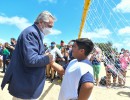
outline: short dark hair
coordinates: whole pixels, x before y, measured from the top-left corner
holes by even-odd
[[[11,40],[16,41],[16,39],[15,38],[11,38]]]
[[[75,44],[77,44],[79,49],[84,49],[85,50],[85,54],[87,57],[92,50],[93,50],[94,46],[94,44],[90,39],[86,38],[79,38],[81,39],[71,40],[77,43]]]
[[[122,47],[121,51],[125,51],[124,47],[123,49]]]
[[[61,39],[61,43],[64,43],[63,39],[62,41]]]

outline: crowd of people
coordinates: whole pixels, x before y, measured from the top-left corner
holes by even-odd
[[[15,48],[16,43],[17,43],[15,38],[11,38],[10,41],[10,43],[6,42],[3,44],[1,42],[0,47],[0,67],[3,67],[3,69],[2,73],[5,73],[7,67],[11,59],[13,52]]]
[[[122,48],[120,53],[111,51],[112,52],[107,53],[107,54],[103,52],[100,48],[96,47],[98,48],[95,48],[95,49],[91,55],[90,61],[91,61],[93,65],[94,73],[95,81],[96,85],[101,85],[99,84],[106,85],[106,87],[117,86],[124,87],[126,82],[126,75],[130,61],[130,54],[129,50],[124,50],[126,49]],[[104,83],[102,83],[101,79],[99,81],[99,76],[101,68],[102,68],[101,63],[102,62],[105,68],[106,76],[101,78],[105,78],[104,79]],[[113,79],[113,84],[111,81],[111,76]],[[117,83],[117,79],[118,77],[118,81]]]
[[[111,84],[111,75],[113,78],[113,85],[116,85],[117,78],[118,76],[118,86],[125,86],[125,81],[127,69],[130,61],[130,54],[128,50],[122,49],[120,53],[113,53],[112,51],[107,54],[94,44],[90,39],[86,38],[82,38],[70,41],[70,43],[66,45],[62,39],[59,46],[58,46],[55,41],[52,41],[51,44],[43,43],[44,36],[49,35],[54,24],[55,18],[51,13],[47,11],[43,11],[43,12],[39,14],[35,21],[33,25],[28,27],[24,30],[22,32],[18,38],[17,41],[13,38],[11,38],[11,44],[7,43],[0,45],[0,67],[4,66],[3,67],[3,73],[5,73],[1,86],[2,90],[8,82],[9,86],[8,88],[9,92],[13,97],[13,100],[24,100],[28,99],[31,100],[35,100],[39,97],[42,92],[46,79],[50,79],[51,82],[53,82],[56,76],[60,78],[62,82],[61,88],[59,96],[59,100],[88,100],[92,96],[90,96],[94,86],[94,81],[96,86],[101,85],[101,81],[99,77],[99,74],[102,67],[100,63],[104,63],[105,68],[106,72],[105,85],[110,88]]]
[[[106,85],[106,87],[117,86],[121,86],[119,87],[125,86],[126,80],[126,75],[127,71],[130,61],[130,53],[129,51],[124,49],[123,47],[121,50],[121,52],[117,53],[110,52],[107,54],[104,53],[99,47],[95,47],[93,51],[89,55],[87,59],[89,59],[91,61],[93,68],[95,84],[97,86],[102,85]],[[59,64],[63,66],[64,65],[69,63],[75,57],[72,57],[72,45],[68,44],[69,45],[65,45],[63,40],[61,40],[60,47],[56,47],[56,43],[54,42],[52,42],[50,46],[46,51],[47,53],[48,51],[53,54],[55,61]],[[50,64],[48,65],[47,66],[47,79],[51,79],[51,82],[53,82],[56,71],[52,68]],[[101,82],[101,78],[99,76],[102,67],[105,67],[106,76],[101,76],[102,78],[104,77],[104,83],[99,83]],[[111,82],[111,77],[113,78],[113,82]],[[60,77],[62,79],[60,75],[59,77],[58,75],[58,79]],[[100,64],[103,63],[103,66]]]

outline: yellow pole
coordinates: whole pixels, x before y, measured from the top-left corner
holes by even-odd
[[[82,16],[81,25],[80,26],[80,30],[78,36],[78,38],[80,38],[82,33],[82,30],[84,26],[87,14],[90,4],[91,0],[85,0],[83,13]]]

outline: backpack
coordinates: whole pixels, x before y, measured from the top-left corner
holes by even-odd
[[[103,77],[102,77],[99,83],[101,85],[105,86],[106,84],[106,76],[105,76]]]

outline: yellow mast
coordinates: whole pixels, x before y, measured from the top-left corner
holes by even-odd
[[[84,26],[87,14],[90,4],[91,0],[85,0],[83,13],[82,16],[81,25],[80,26],[80,30],[78,36],[79,39],[81,36],[82,30]]]

